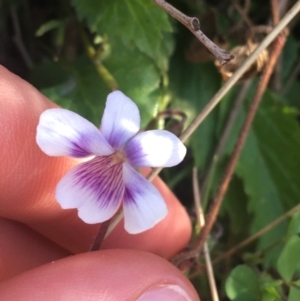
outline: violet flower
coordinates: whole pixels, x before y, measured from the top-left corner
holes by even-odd
[[[47,110],[41,114],[37,132],[36,141],[43,152],[50,156],[68,156],[78,158],[93,156],[90,160],[77,165],[61,179],[56,188],[56,198],[63,209],[77,208],[79,217],[85,222],[91,224],[104,222],[112,217],[118,210],[123,200],[125,228],[129,233],[136,234],[151,228],[165,217],[167,213],[167,207],[161,195],[153,185],[134,169],[140,167],[168,167],[176,165],[182,161],[186,153],[186,148],[176,136],[166,130],[153,130],[139,133],[140,121],[139,110],[135,104],[119,90],[108,94],[106,105],[101,124],[100,130],[87,120],[75,113],[65,109],[56,108]]]

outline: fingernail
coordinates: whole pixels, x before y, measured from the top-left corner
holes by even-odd
[[[187,294],[180,286],[174,285],[159,285],[161,286],[156,286],[151,288],[140,296],[137,300],[138,301],[188,301],[192,301],[192,300]]]

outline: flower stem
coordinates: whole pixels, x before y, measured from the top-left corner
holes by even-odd
[[[124,216],[123,210],[122,210],[116,214],[111,220],[111,223],[109,225],[105,234],[104,239],[112,232],[122,219]]]
[[[103,241],[110,223],[110,220],[103,222],[100,226],[98,232],[92,245],[89,251],[95,251],[99,250]]]

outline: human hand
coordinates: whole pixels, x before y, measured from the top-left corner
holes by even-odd
[[[49,157],[40,150],[35,142],[36,128],[40,114],[47,109],[56,106],[29,84],[0,66],[0,83],[1,99],[0,122],[1,126],[0,137],[1,148],[0,153],[1,162],[0,175],[0,255],[1,261],[0,280],[0,300],[101,300],[105,301],[118,300],[139,300],[199,300],[192,286],[185,277],[164,258],[169,258],[183,248],[190,238],[191,230],[189,220],[183,208],[175,197],[162,181],[158,178],[153,182],[166,200],[169,212],[166,218],[149,231],[136,235],[131,235],[125,232],[122,221],[103,243],[101,251],[87,252],[100,226],[84,224],[78,217],[76,210],[62,210],[55,200],[54,193],[57,183],[70,168],[78,163],[77,160],[65,157]]]

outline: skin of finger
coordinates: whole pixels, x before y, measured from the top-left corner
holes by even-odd
[[[146,252],[129,250],[106,250],[76,255],[48,264],[22,274],[0,284],[0,300],[12,301],[27,300],[52,300],[71,301],[75,300],[94,301],[132,301],[136,300],[148,289],[154,286],[165,284],[177,285],[184,289],[192,301],[199,300],[198,296],[190,282],[173,266],[168,262],[157,256]]]
[[[68,252],[23,224],[3,218],[0,218],[0,281],[6,280],[23,272],[49,262],[72,255]]]
[[[50,157],[44,154],[35,143],[36,128],[40,114],[45,110],[56,106],[29,84],[3,67],[0,67],[0,83],[1,99],[0,120],[1,124],[0,139],[1,146],[0,151],[1,162],[0,177],[0,216],[21,222],[28,225],[64,248],[74,253],[79,253],[88,250],[98,230],[99,225],[87,225],[78,218],[76,210],[62,210],[55,200],[54,193],[56,185],[63,175],[73,166],[79,162],[75,159]],[[170,257],[184,246],[190,238],[191,232],[191,226],[187,215],[175,196],[164,186],[160,180],[156,180],[155,183],[165,199],[169,210],[168,216],[154,228],[133,238],[128,234],[124,232],[121,224],[113,233],[104,246],[108,248],[119,247],[128,247],[146,250],[166,257]],[[159,245],[167,236],[169,240],[168,245]],[[128,246],[128,239],[132,240]]]
[[[20,223],[2,218],[0,218],[0,281],[6,280],[23,272],[55,260],[71,255],[69,252],[59,246],[31,229],[25,225]],[[128,235],[124,230],[123,226],[121,224],[115,235],[104,241],[102,248],[109,250],[110,246],[119,244],[113,240],[119,239],[124,242],[123,245],[124,248],[132,248],[133,245],[138,249],[148,249],[153,250],[161,256],[168,257],[168,251],[164,251],[163,249],[169,250],[168,246],[173,243],[172,235],[167,236],[161,240],[159,235],[155,235],[155,230],[150,233],[153,237],[141,235]],[[151,243],[159,237],[160,241],[156,241],[156,244]],[[122,235],[127,235],[128,239],[124,240]],[[159,249],[155,251],[156,245],[159,245]]]

